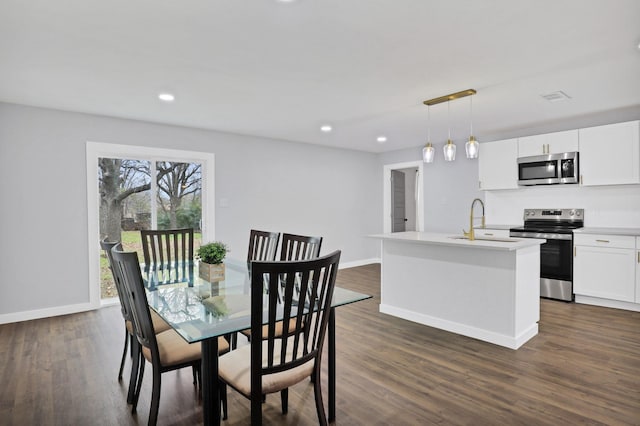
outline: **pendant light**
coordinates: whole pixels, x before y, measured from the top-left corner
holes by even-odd
[[[470,96],[470,134],[468,142],[467,141],[465,145],[466,157],[469,159],[474,159],[478,157],[479,149],[479,144],[473,135],[473,109],[472,102],[473,96]]]
[[[426,163],[432,163],[434,159],[435,151],[432,144],[430,140],[430,106],[428,106],[428,131],[427,142],[424,148],[423,149],[423,161]]]
[[[459,92],[453,93],[424,101],[423,103],[429,107],[441,103],[447,102],[448,108],[448,138],[446,143],[443,148],[445,160],[450,162],[455,160],[456,147],[451,138],[451,126],[450,105],[450,101],[469,96],[475,95],[477,92],[473,89],[468,89]],[[472,121],[469,141],[465,146],[466,154],[468,158],[476,158],[478,155],[479,145],[473,134]],[[430,135],[429,133],[426,145],[423,148],[423,162],[433,162],[435,152],[433,146],[430,141]],[[472,105],[471,107],[471,116],[472,114]]]
[[[445,161],[454,161],[456,152],[456,145],[452,142],[451,138],[450,107],[450,101],[447,102],[448,106],[448,138],[447,142],[443,148],[444,155]]]

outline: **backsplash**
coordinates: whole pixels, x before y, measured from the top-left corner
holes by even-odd
[[[485,191],[486,214],[487,224],[522,224],[523,220],[522,216],[524,208],[585,208],[585,227],[615,227],[640,228],[640,185],[624,185],[593,187],[584,187],[577,185],[558,185],[552,186],[525,187],[515,190]]]

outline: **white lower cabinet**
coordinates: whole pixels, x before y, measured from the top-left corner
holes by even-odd
[[[636,277],[636,271],[638,267],[636,261],[636,238],[631,236],[584,234],[575,234],[574,239],[574,294],[634,303],[638,301],[637,294],[638,283]]]

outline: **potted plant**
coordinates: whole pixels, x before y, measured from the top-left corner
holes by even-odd
[[[199,261],[199,276],[205,280],[210,282],[221,281],[225,279],[225,266],[223,262],[227,252],[227,247],[224,243],[216,241],[202,245],[198,248],[196,257]]]

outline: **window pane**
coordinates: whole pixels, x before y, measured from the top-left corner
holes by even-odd
[[[201,198],[202,192],[201,165],[196,163],[185,163],[161,161],[156,163],[157,183],[157,225],[158,229],[192,228],[199,233],[201,229],[201,213],[202,209]]]
[[[100,206],[100,236],[110,241],[121,241],[125,250],[137,251],[141,257],[141,243],[139,229],[149,228],[151,219],[150,174],[150,161],[110,158],[99,158],[98,163]],[[114,282],[105,254],[101,252],[100,268],[101,298],[108,298],[117,296]]]

